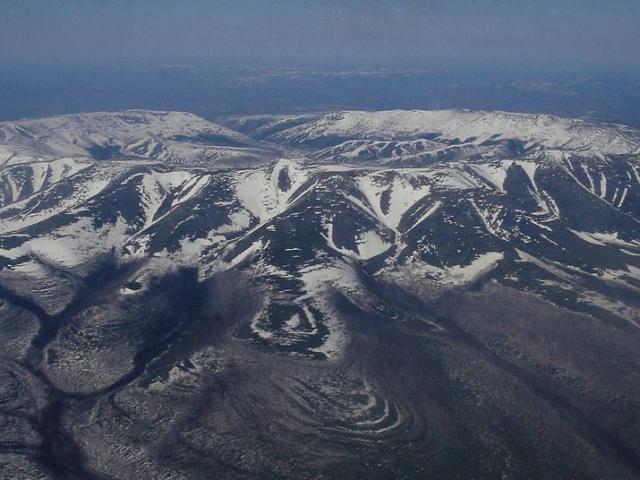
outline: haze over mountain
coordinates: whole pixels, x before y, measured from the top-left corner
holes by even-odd
[[[144,0],[101,2],[51,2],[39,0],[3,2],[0,35],[0,61],[89,61],[178,62],[216,61],[320,64],[340,60],[351,64],[358,63],[395,65],[445,59],[472,65],[500,62],[574,64],[609,65],[637,65],[637,46],[640,40],[637,24],[640,17],[640,7],[635,0],[521,0],[514,2],[499,0],[416,0],[370,2],[358,0],[316,2],[309,0],[241,1],[219,0],[213,9],[209,1],[193,0],[187,4],[174,0]]]

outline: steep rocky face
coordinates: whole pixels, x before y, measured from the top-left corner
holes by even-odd
[[[261,475],[289,478],[414,478],[418,477],[595,478],[640,474],[637,414],[640,310],[640,132],[623,126],[591,124],[547,116],[486,112],[344,112],[335,114],[224,119],[225,128],[186,113],[136,112],[90,114],[0,124],[0,287],[3,343],[0,422],[8,433],[0,442],[1,462],[31,478],[211,478],[250,478]]]

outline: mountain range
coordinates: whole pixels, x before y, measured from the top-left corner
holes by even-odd
[[[24,479],[375,478],[577,479],[640,478],[640,129],[535,114],[483,111],[354,111],[225,117],[214,123],[185,112],[131,111],[91,113],[0,123],[0,401],[0,468]]]

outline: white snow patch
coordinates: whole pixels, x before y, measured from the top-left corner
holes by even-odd
[[[292,195],[307,179],[307,175],[295,161],[284,159],[276,163],[270,171],[265,169],[242,172],[236,183],[236,194],[238,199],[245,207],[253,215],[262,223],[285,210]],[[285,168],[291,185],[286,191],[279,188],[279,179],[280,173]]]
[[[573,233],[583,240],[589,243],[600,246],[611,245],[630,248],[640,248],[640,242],[636,241],[634,242],[629,242],[619,238],[618,232],[585,232],[568,229]]]
[[[86,261],[99,254],[113,251],[117,254],[128,238],[126,231],[128,226],[120,217],[114,225],[108,224],[97,230],[93,226],[90,219],[82,218],[78,222],[52,231],[45,237],[37,237],[27,242],[22,246],[24,250],[44,259],[51,263],[64,267],[74,267],[83,265]]]
[[[367,260],[383,253],[389,249],[391,245],[383,240],[377,232],[373,231],[367,231],[358,238],[357,242],[357,246],[360,259]]]
[[[472,165],[471,168],[484,179],[500,191],[504,191],[504,183],[506,179],[507,171],[505,168],[503,162],[497,165],[491,164],[486,164]]]

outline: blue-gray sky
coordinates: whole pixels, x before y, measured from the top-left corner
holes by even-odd
[[[257,60],[310,63],[334,60],[381,64],[413,63],[441,59],[457,62],[512,62],[603,64],[637,64],[640,51],[640,0],[260,0],[0,0],[0,61],[44,62],[49,61],[131,61],[164,62],[217,61],[253,62]]]

